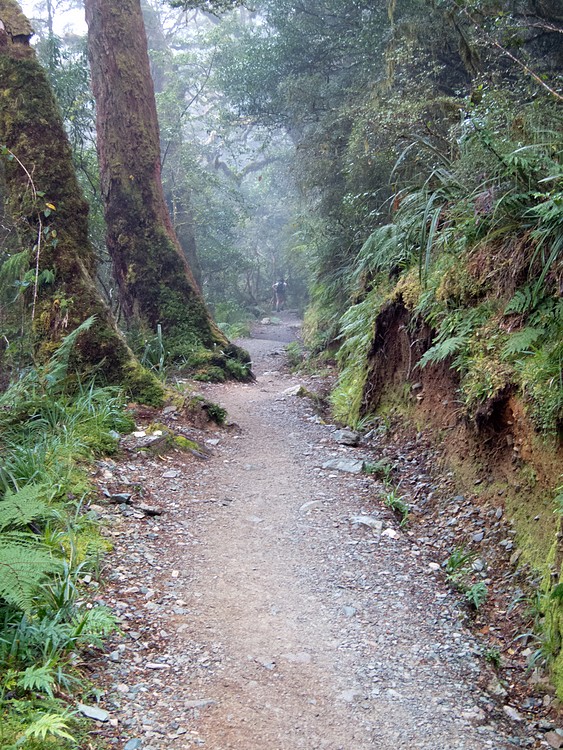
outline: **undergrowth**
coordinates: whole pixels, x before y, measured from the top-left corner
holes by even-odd
[[[86,469],[94,457],[116,452],[119,434],[130,431],[135,424],[124,410],[123,398],[117,390],[78,382],[68,371],[69,357],[83,326],[66,338],[57,352],[45,366],[28,370],[0,396],[0,445],[4,459],[0,468],[0,747],[5,748],[25,747],[37,750],[80,746],[81,723],[68,708],[64,696],[71,692],[87,698],[88,690],[78,669],[79,652],[100,647],[103,638],[117,627],[113,615],[104,607],[87,605],[86,581],[96,578],[107,544],[100,535],[95,521],[82,508],[91,489]]]
[[[365,242],[351,268],[355,301],[339,319],[339,352],[340,378],[332,399],[336,418],[353,425],[362,417],[362,399],[368,368],[367,355],[372,344],[375,320],[384,301],[398,299],[410,310],[413,339],[424,324],[434,332],[432,344],[419,360],[413,373],[443,361],[459,373],[461,409],[469,419],[475,418],[481,405],[508,391],[520,394],[539,433],[553,440],[563,429],[563,202],[563,142],[560,114],[546,102],[522,104],[499,101],[494,91],[486,93],[481,104],[469,110],[468,121],[475,126],[456,130],[459,152],[454,159],[444,157],[421,184],[399,191],[392,202],[396,208],[390,223],[377,228]],[[505,122],[517,118],[520,126],[517,135],[507,133]]]

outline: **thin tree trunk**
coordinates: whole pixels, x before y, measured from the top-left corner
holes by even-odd
[[[29,43],[33,30],[15,0],[0,0],[0,143],[6,147],[4,168],[8,211],[18,233],[21,247],[28,250],[31,285],[27,292],[30,312],[32,346],[36,359],[41,362],[50,356],[62,338],[90,316],[95,315],[98,322],[80,337],[76,353],[76,366],[83,371],[96,367],[111,382],[119,382],[129,387],[135,396],[154,402],[162,398],[162,389],[156,380],[141,368],[115,325],[110,311],[100,296],[95,283],[96,258],[88,237],[88,209],[75,176],[71,152],[59,111],[46,76]]]
[[[161,325],[166,349],[173,360],[192,362],[196,350],[203,347],[213,353],[212,365],[241,375],[244,368],[231,366],[234,359],[240,364],[248,361],[247,355],[229,343],[210,317],[174,231],[164,198],[161,181],[160,146],[156,106],[150,70],[145,29],[139,0],[85,0],[93,88],[97,107],[97,127],[101,182],[108,233],[108,246],[120,295],[121,306],[129,325],[146,333]]]

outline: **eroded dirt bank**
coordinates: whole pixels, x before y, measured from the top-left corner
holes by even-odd
[[[419,750],[471,750],[548,746],[539,727],[519,714],[502,691],[491,667],[481,658],[482,647],[462,624],[462,606],[443,582],[438,564],[430,564],[415,533],[400,531],[397,518],[374,498],[374,478],[321,468],[333,458],[367,458],[361,448],[347,448],[334,441],[334,427],[320,423],[309,402],[287,392],[301,380],[284,372],[282,350],[298,323],[287,314],[283,326],[263,328],[258,338],[243,343],[252,353],[257,383],[208,386],[205,394],[227,408],[233,427],[204,435],[213,454],[206,462],[176,454],[148,458],[131,454],[125,462],[101,464],[101,478],[111,490],[143,487],[166,512],[161,516],[146,515],[129,507],[99,510],[111,520],[108,531],[113,543],[111,586],[100,597],[121,614],[125,634],[97,667],[109,682],[105,703],[113,729],[106,724],[99,728],[117,747],[150,749],[207,747],[211,750],[348,750],[412,748]]]

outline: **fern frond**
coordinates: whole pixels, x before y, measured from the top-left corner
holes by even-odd
[[[502,356],[506,358],[519,353],[529,352],[530,348],[544,336],[545,331],[539,328],[528,327],[511,335],[508,341],[505,345],[502,352]]]
[[[9,490],[0,501],[0,532],[11,526],[25,526],[35,520],[46,518],[50,515],[51,511],[46,501],[48,494],[45,485],[36,485],[30,484],[15,493]]]
[[[445,339],[435,344],[427,350],[418,362],[418,366],[423,368],[429,364],[433,364],[443,361],[459,351],[467,342],[467,335],[457,335]]]
[[[523,314],[531,311],[539,304],[539,291],[535,285],[530,285],[520,289],[518,289],[511,300],[507,304],[504,311],[504,315],[515,314]]]
[[[3,543],[0,535],[0,598],[22,610],[29,610],[33,603],[33,598],[36,591],[43,578],[50,573],[57,571],[60,567],[60,563],[52,557],[49,551],[41,548],[38,544],[34,547],[10,543]]]
[[[67,719],[64,715],[56,714],[44,714],[25,729],[25,736],[31,738],[44,740],[49,736],[68,739],[74,742],[75,738],[67,731],[69,728]]]
[[[45,381],[49,392],[54,391],[65,379],[68,373],[68,368],[70,357],[80,335],[91,327],[95,321],[95,316],[91,316],[82,323],[68,335],[64,337],[60,345],[51,358],[45,369]]]
[[[26,691],[35,691],[42,692],[53,698],[53,689],[55,680],[52,669],[47,663],[42,665],[33,665],[25,669],[18,677],[18,685]]]
[[[21,276],[28,268],[30,257],[30,251],[26,249],[20,252],[15,253],[2,263],[0,267],[0,272],[1,286],[4,288],[11,284]]]

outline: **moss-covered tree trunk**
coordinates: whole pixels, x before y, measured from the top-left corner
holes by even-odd
[[[213,353],[213,367],[222,367],[246,360],[243,352],[230,344],[210,317],[174,231],[164,198],[161,180],[160,143],[154,89],[150,73],[146,34],[139,0],[85,0],[93,88],[97,107],[97,131],[102,190],[108,231],[107,240],[119,291],[121,308],[128,325],[144,332],[154,331],[159,323],[162,327],[165,347],[173,360],[190,359],[193,351],[202,347]],[[230,367],[235,375],[242,372],[242,368]]]
[[[88,238],[88,210],[74,173],[71,151],[51,88],[29,42],[33,30],[15,0],[0,0],[0,143],[4,148],[3,164],[5,189],[7,193],[6,207],[17,230],[21,247],[27,254],[29,288],[26,292],[31,321],[31,342],[34,355],[40,361],[47,359],[63,337],[93,314],[98,322],[80,337],[76,353],[76,366],[81,369],[95,367],[105,373],[109,381],[128,383],[138,395],[138,386],[152,385],[153,381],[140,367],[115,324],[110,311],[97,290],[95,282],[96,257]]]

